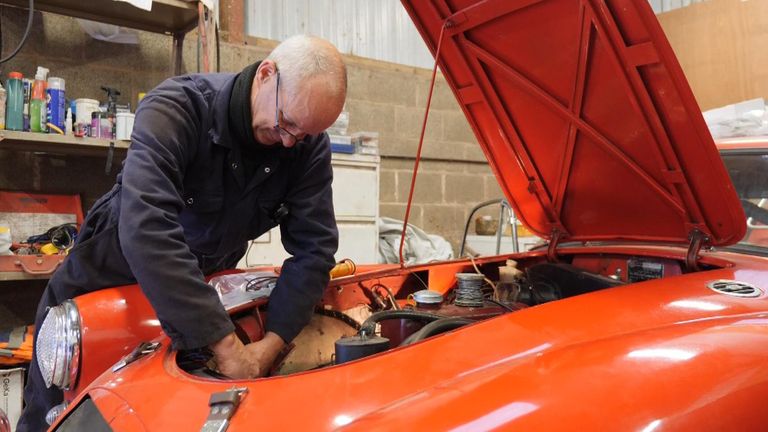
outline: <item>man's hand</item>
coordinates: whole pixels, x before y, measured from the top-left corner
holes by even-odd
[[[233,379],[243,379],[254,378],[266,375],[285,343],[276,333],[268,332],[261,340],[245,346],[233,332],[209,347],[214,353],[219,372]]]

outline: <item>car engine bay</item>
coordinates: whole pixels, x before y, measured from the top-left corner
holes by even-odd
[[[684,273],[682,262],[674,259],[600,254],[573,255],[558,262],[549,262],[543,257],[530,258],[519,262],[504,259],[449,263],[404,270],[394,275],[388,272],[377,278],[376,272],[332,280],[309,323],[293,342],[288,344],[276,361],[269,375],[278,376],[319,369],[361,359],[392,349],[405,347],[473,323],[542,304],[610,288]],[[279,274],[270,271],[240,273],[222,276],[211,281],[232,313],[237,335],[246,344],[260,340],[264,336],[268,296],[276,283]],[[215,371],[210,350],[179,351],[176,362],[180,368],[191,374],[208,378],[227,379]]]

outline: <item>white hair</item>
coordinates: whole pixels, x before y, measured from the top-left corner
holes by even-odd
[[[297,89],[295,84],[319,76],[323,76],[326,86],[333,94],[342,95],[346,93],[347,81],[346,68],[339,52],[331,43],[321,38],[305,35],[294,35],[282,42],[271,52],[267,58],[276,64],[281,76],[281,82],[285,82],[288,91],[292,93]]]

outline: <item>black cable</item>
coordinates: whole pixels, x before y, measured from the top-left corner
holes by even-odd
[[[0,5],[0,56],[2,56],[2,18],[3,12],[4,10],[2,5]]]
[[[0,65],[10,60],[17,55],[25,43],[30,31],[32,25],[34,12],[34,0],[29,0],[29,9],[27,26],[23,35],[17,47],[7,57],[0,59]]]
[[[360,329],[360,323],[348,315],[340,311],[331,309],[326,309],[321,306],[316,306],[314,312],[319,315],[325,316],[336,319],[344,323],[353,328],[357,331]]]
[[[499,301],[498,301],[491,299],[484,299],[484,301],[494,304],[501,307],[509,312],[515,312],[516,310],[505,304]]]
[[[277,280],[277,277],[271,276],[265,276],[261,277],[256,277],[247,281],[245,288],[245,291],[257,291],[265,287],[260,285],[264,284],[269,285],[269,283]]]
[[[216,72],[220,72],[221,67],[220,60],[220,38],[218,25],[216,22],[214,25],[215,29],[215,33],[216,53]]]
[[[39,243],[52,243],[59,249],[65,249],[70,247],[73,245],[77,235],[77,225],[74,223],[66,223],[49,228],[45,233],[28,237],[26,243],[32,244]]]
[[[253,246],[255,240],[250,240],[249,245],[246,251],[245,256],[245,264],[247,268],[251,267],[249,263],[249,255],[250,251]]]

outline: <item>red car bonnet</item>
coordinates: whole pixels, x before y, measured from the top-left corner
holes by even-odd
[[[442,26],[446,26],[438,63],[469,121],[504,192],[524,224],[541,237],[583,241],[628,239],[640,241],[687,242],[696,230],[709,238],[710,245],[729,245],[741,239],[746,231],[743,210],[678,62],[646,0],[517,0],[511,1],[443,0],[425,1],[403,0],[404,5],[434,55]]]

